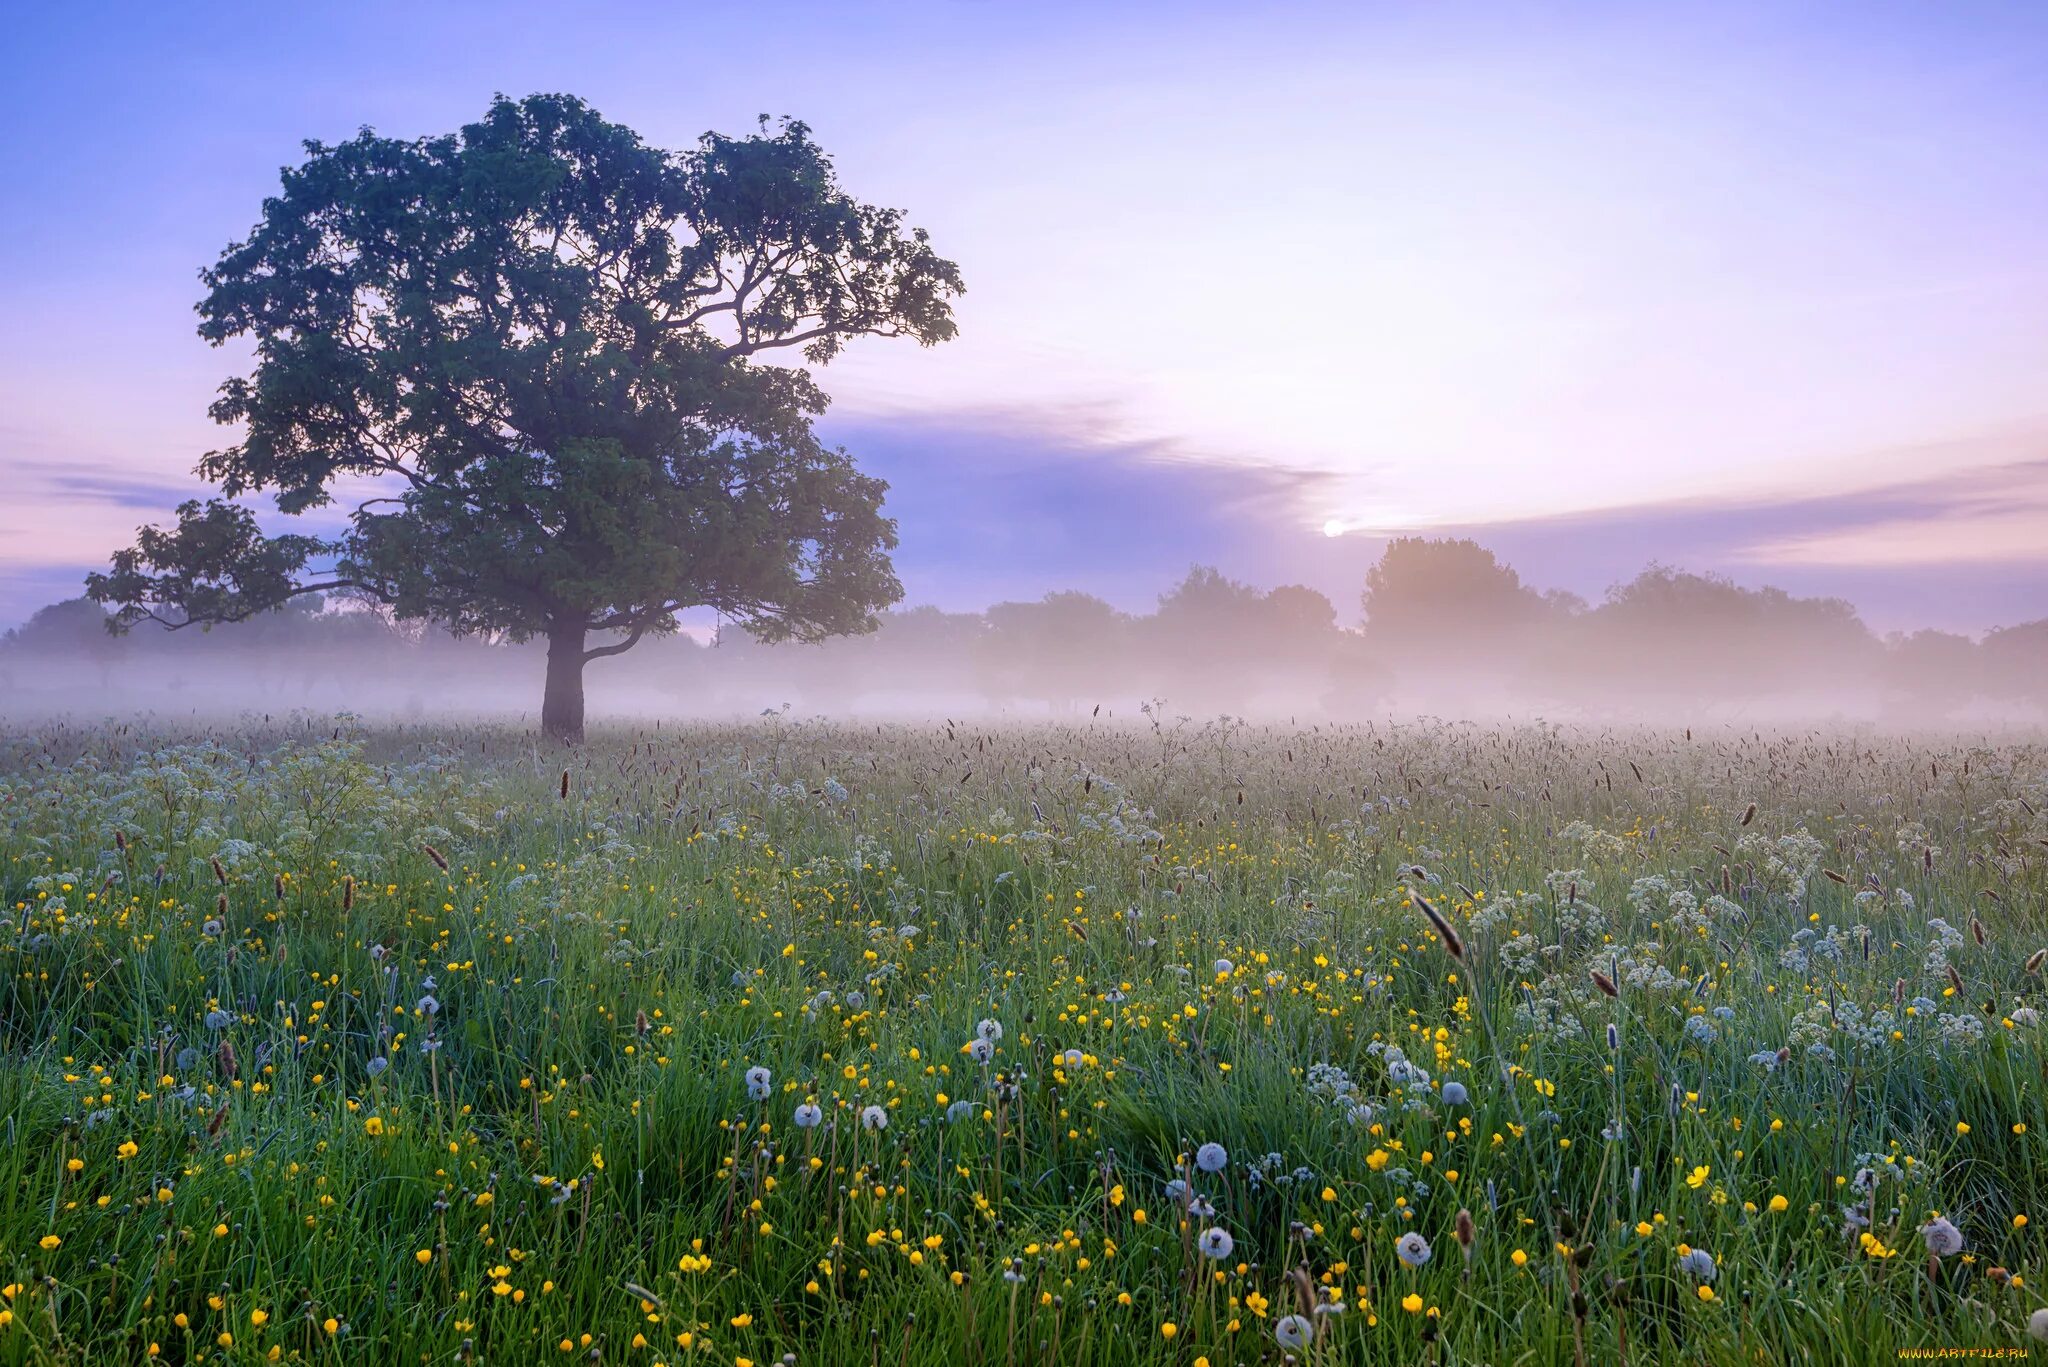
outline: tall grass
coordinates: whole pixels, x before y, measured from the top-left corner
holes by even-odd
[[[2040,1022],[2048,752],[2027,738],[1589,731],[1544,727],[1261,728],[1237,724],[654,727],[602,737],[570,761],[518,734],[302,722],[203,735],[109,728],[0,739],[0,1048],[0,1362],[203,1361],[805,1362],[1896,1361],[1902,1348],[2021,1346],[2042,1299],[2048,1064]],[[1933,1258],[1921,1230],[1939,1215],[1962,1231],[1962,1252]],[[1395,1254],[1410,1231],[1434,1247],[1419,1267]]]

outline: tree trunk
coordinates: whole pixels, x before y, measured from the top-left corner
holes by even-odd
[[[579,622],[572,624],[556,623],[549,628],[546,680],[540,724],[545,736],[566,744],[580,745],[585,739],[583,673],[585,662],[586,629]]]

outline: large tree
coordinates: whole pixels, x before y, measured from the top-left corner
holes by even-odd
[[[813,434],[827,399],[799,360],[821,366],[855,336],[909,337],[926,346],[952,337],[959,272],[897,213],[849,198],[803,124],[784,121],[737,139],[709,133],[687,153],[658,150],[569,96],[497,99],[482,120],[452,135],[405,142],[365,132],[336,146],[310,142],[253,231],[203,274],[202,337],[254,342],[254,373],[226,381],[210,411],[242,437],[198,466],[224,497],[182,505],[174,528],[148,528],[88,585],[93,599],[118,605],[117,627],[151,619],[170,626],[241,620],[305,593],[347,591],[462,632],[548,642],[542,726],[551,737],[581,740],[584,665],[675,627],[680,610],[711,606],[764,638],[812,639],[871,628],[875,611],[901,596],[889,559],[895,525],[880,510],[885,487]],[[285,515],[314,514],[327,531],[266,536],[242,498],[262,493]]]

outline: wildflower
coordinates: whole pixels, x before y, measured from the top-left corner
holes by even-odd
[[[2048,1342],[2048,1305],[2032,1311],[2028,1321],[2028,1332],[2031,1337],[2040,1341]]]
[[[1396,1253],[1400,1260],[1409,1267],[1422,1267],[1432,1258],[1432,1250],[1426,1238],[1420,1232],[1410,1231],[1402,1236],[1396,1243]]]
[[[756,1101],[766,1101],[772,1093],[772,1076],[768,1068],[757,1066],[748,1069],[745,1075],[746,1088],[749,1098]]]
[[[1789,1200],[1782,1194],[1773,1195],[1768,1204],[1768,1209],[1773,1213],[1784,1213],[1789,1207]]]
[[[217,1031],[225,1028],[235,1019],[229,1012],[216,1008],[208,1012],[205,1018],[205,1023],[209,1029]]]
[[[1307,1317],[1297,1314],[1290,1314],[1277,1321],[1273,1331],[1275,1339],[1283,1349],[1298,1350],[1307,1346],[1314,1334],[1314,1323]]]
[[[1964,1245],[1963,1237],[1959,1229],[1944,1217],[1936,1217],[1921,1227],[1920,1233],[1929,1252],[1937,1258],[1950,1256],[1961,1251]]]
[[[1705,1249],[1690,1248],[1685,1250],[1680,1258],[1680,1266],[1697,1280],[1703,1283],[1709,1283],[1715,1280],[1717,1273],[1717,1267],[1714,1259]]]
[[[1221,1172],[1228,1163],[1228,1154],[1223,1145],[1212,1141],[1202,1144],[1196,1152],[1195,1161],[1197,1168],[1206,1173],[1213,1174]]]
[[[1422,1298],[1419,1294],[1411,1293],[1403,1298],[1401,1305],[1404,1311],[1411,1314],[1420,1314],[1425,1306]]]
[[[880,1105],[870,1104],[861,1111],[861,1122],[864,1129],[871,1131],[879,1131],[887,1128],[889,1121],[888,1112]]]
[[[389,1068],[389,1059],[381,1055],[372,1057],[366,1065],[367,1073],[373,1078],[378,1077]]]
[[[1162,1338],[1170,1341],[1178,1335],[1178,1327],[1174,1322],[1168,1321],[1159,1326]]]
[[[1456,1081],[1447,1081],[1442,1085],[1441,1098],[1446,1105],[1461,1106],[1469,1102],[1469,1092],[1465,1085]]]
[[[994,1045],[987,1037],[977,1037],[964,1046],[964,1051],[975,1063],[986,1064],[992,1060],[994,1052]]]
[[[1211,1227],[1200,1236],[1197,1246],[1202,1255],[1212,1260],[1219,1261],[1230,1256],[1234,1248],[1234,1239],[1227,1231],[1219,1227]]]
[[[796,1126],[801,1129],[809,1129],[817,1127],[822,1122],[823,1114],[821,1108],[814,1103],[808,1101],[798,1105],[795,1109],[793,1120]]]
[[[992,1019],[982,1019],[978,1024],[976,1030],[977,1037],[993,1044],[1000,1041],[1003,1037],[1004,1031],[1000,1022]]]

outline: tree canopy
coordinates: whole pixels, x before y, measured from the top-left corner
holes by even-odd
[[[807,367],[826,364],[855,336],[907,337],[927,346],[951,338],[960,273],[896,212],[851,199],[804,123],[767,121],[745,138],[708,134],[685,153],[656,149],[571,96],[499,99],[459,134],[405,141],[365,132],[334,146],[310,141],[252,232],[203,273],[200,334],[217,345],[244,338],[255,345],[254,372],[227,380],[210,412],[241,437],[198,465],[222,497],[182,505],[174,528],[148,528],[87,586],[120,628],[149,619],[173,626],[239,620],[306,593],[346,591],[456,630],[550,643],[544,729],[563,739],[581,739],[583,664],[675,627],[679,611],[710,606],[765,639],[812,639],[871,628],[874,612],[899,598],[883,486],[812,430],[827,401]],[[255,495],[334,530],[266,536],[243,499]]]

